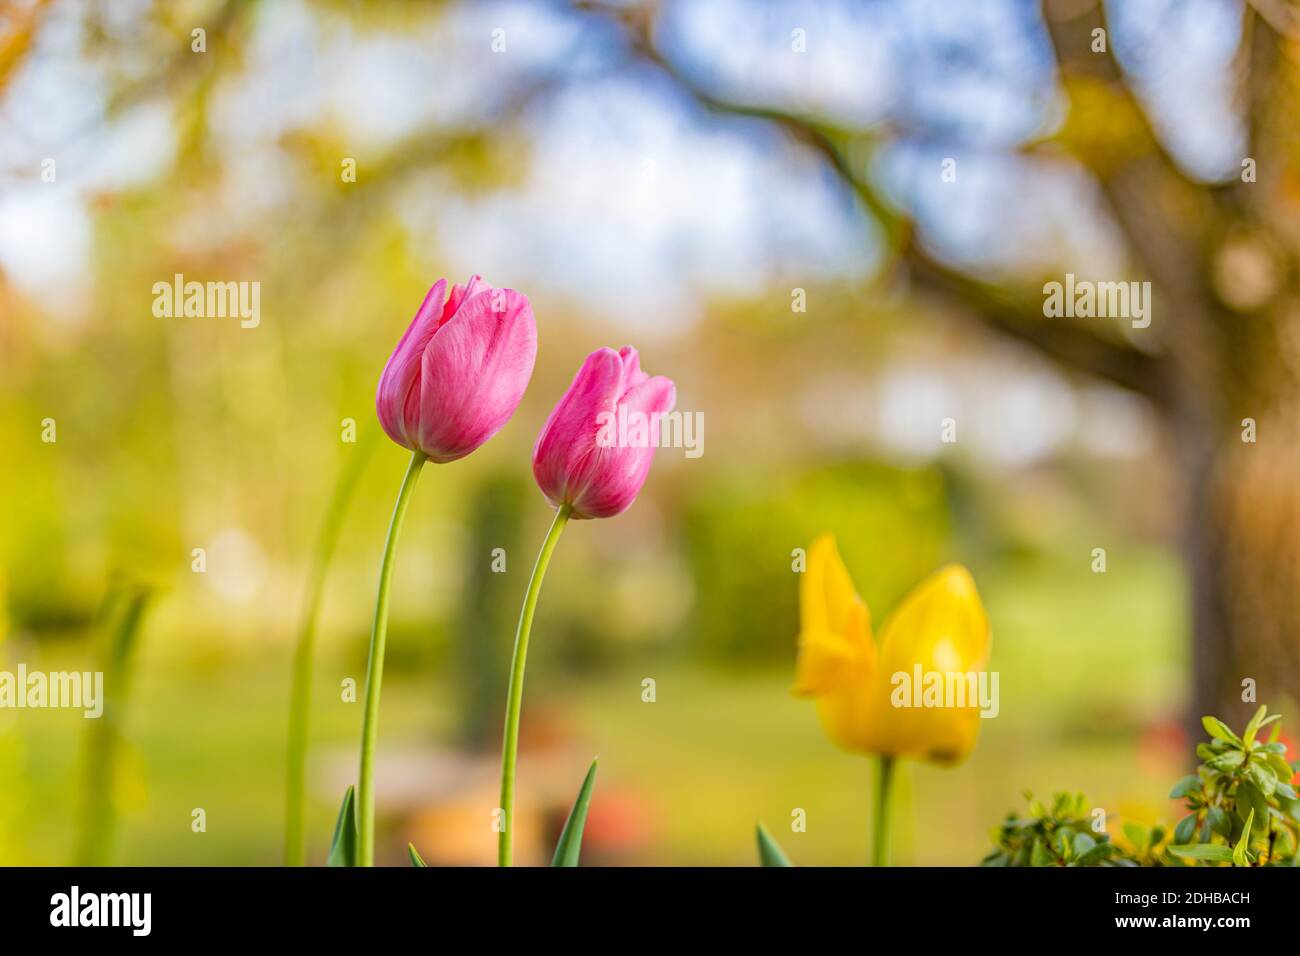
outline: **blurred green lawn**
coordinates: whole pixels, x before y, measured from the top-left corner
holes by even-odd
[[[1170,817],[1165,795],[1178,769],[1176,758],[1143,756],[1137,744],[1144,727],[1177,717],[1185,686],[1181,578],[1172,558],[1158,551],[1112,552],[1108,574],[1088,574],[1086,550],[1076,566],[1038,563],[976,570],[994,627],[993,668],[1001,673],[1001,714],[985,723],[973,759],[955,770],[909,765],[903,775],[895,862],[957,865],[977,862],[988,848],[988,832],[1026,790],[1083,789],[1111,814],[1135,806]],[[558,680],[532,673],[527,707],[558,711],[602,764],[596,800],[604,787],[636,792],[648,809],[650,841],[631,863],[752,864],[754,822],[763,819],[797,863],[858,865],[867,859],[872,761],[834,749],[822,735],[813,705],[789,696],[790,670],[732,671],[699,663],[678,651]],[[289,661],[285,644],[261,656],[246,650],[208,666],[164,664],[157,645],[178,637],[145,630],[128,724],[120,788],[127,803],[115,858],[124,864],[274,864],[280,861],[282,833],[282,760]],[[0,711],[0,760],[19,783],[4,797],[9,818],[22,825],[0,830],[0,862],[62,863],[72,858],[78,815],[82,718],[70,711]],[[432,743],[451,734],[450,697],[431,675],[391,674],[384,689],[381,743],[390,747]],[[336,689],[341,647],[331,640],[316,683],[312,753],[351,754],[358,733],[361,705],[341,703]],[[66,642],[22,648],[29,668],[84,668],[85,647]],[[310,852],[321,861],[337,809],[337,795],[314,792],[309,809]],[[191,833],[191,809],[206,810],[207,832]],[[807,832],[790,832],[792,809],[807,811]],[[640,682],[653,676],[658,699],[643,704]]]

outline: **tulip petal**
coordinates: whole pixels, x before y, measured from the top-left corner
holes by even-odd
[[[381,373],[376,396],[376,408],[382,428],[394,442],[411,449],[417,448],[417,424],[419,420],[419,384],[424,350],[437,331],[443,314],[447,283],[441,278],[429,291]]]
[[[886,621],[880,635],[881,658],[886,667],[902,669],[919,661],[925,669],[945,671],[965,671],[980,668],[986,662],[990,645],[989,623],[973,579],[968,570],[958,565],[950,565],[931,575],[914,588]]]
[[[653,418],[671,411],[675,404],[675,382],[663,376],[649,376],[639,372],[640,378],[637,384],[626,390],[619,404],[627,407],[629,413],[640,413]]]
[[[646,377],[625,394],[613,410],[617,416],[626,415],[629,421],[636,421],[639,415],[646,424],[644,442],[629,429],[629,443],[606,445],[595,442],[584,458],[576,464],[571,474],[572,487],[580,489],[571,500],[577,517],[608,517],[621,513],[631,506],[646,481],[658,443],[658,416],[671,410],[675,403],[675,383],[663,376]]]
[[[619,351],[619,355],[623,362],[623,386],[622,391],[625,395],[629,390],[645,381],[649,376],[640,368],[638,351],[632,346],[624,346]]]
[[[536,357],[537,335],[532,309],[526,296],[509,289],[481,290],[462,302],[454,315],[440,327],[424,352],[420,385],[420,445],[434,462],[449,462],[465,456],[492,437],[513,415],[530,379]]]
[[[915,674],[918,665],[923,676],[977,674],[986,667],[991,645],[989,623],[971,575],[964,567],[953,565],[944,568],[922,581],[883,624],[880,637],[881,673],[884,677],[901,672]],[[894,708],[893,721],[898,738],[903,742],[900,752],[942,763],[959,762],[973,747],[980,723],[979,703],[968,698],[965,706]]]
[[[568,389],[555,406],[538,436],[533,453],[534,476],[543,492],[557,508],[568,500],[572,474],[576,467],[595,448],[600,427],[600,414],[613,412],[620,391],[623,366],[618,353],[608,348],[601,348],[590,354],[577,373]]]
[[[452,318],[465,300],[483,291],[492,291],[492,287],[482,281],[481,275],[473,274],[465,285],[456,284],[448,295],[446,304],[439,325],[443,324]]]
[[[817,697],[840,685],[848,674],[857,656],[857,649],[847,638],[829,631],[801,632],[798,639],[798,653],[795,684],[792,691],[797,697]]]
[[[801,628],[806,631],[825,630],[846,635],[854,607],[860,607],[866,612],[866,606],[856,592],[854,585],[838,551],[834,536],[830,534],[823,534],[814,541],[808,552],[807,567],[800,580],[800,614]],[[866,619],[866,637],[870,637],[870,622],[868,613]]]

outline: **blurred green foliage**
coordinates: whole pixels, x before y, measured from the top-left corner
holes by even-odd
[[[451,668],[458,701],[459,744],[473,750],[487,750],[500,745],[502,694],[508,675],[508,641],[518,612],[514,605],[520,597],[506,573],[511,555],[517,563],[525,561],[528,547],[521,542],[525,505],[533,503],[530,486],[522,476],[505,472],[487,477],[469,503],[467,546],[464,555],[464,584],[452,640]]]
[[[1027,793],[1028,817],[1008,816],[995,836],[996,849],[983,859],[982,866],[1060,866],[1077,867],[1134,865],[1104,831],[1094,828],[1097,818],[1083,793],[1057,793],[1049,806]]]
[[[939,566],[949,542],[949,520],[942,475],[934,468],[906,470],[874,462],[860,461],[816,465],[803,472],[757,475],[752,472],[728,475],[706,487],[690,504],[686,519],[686,543],[696,596],[691,625],[691,648],[716,659],[752,661],[792,660],[799,618],[796,562],[818,534],[832,531],[878,627],[886,613],[920,580]]]

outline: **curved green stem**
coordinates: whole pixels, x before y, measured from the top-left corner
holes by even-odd
[[[293,662],[286,762],[285,866],[302,866],[305,862],[305,771],[310,709],[312,667],[314,658],[316,626],[327,574],[341,531],[343,518],[365,466],[376,443],[377,429],[369,429],[340,472],[314,548]]]
[[[872,866],[883,867],[888,865],[889,849],[890,803],[890,794],[895,762],[895,758],[890,755],[882,755],[880,759],[875,806],[874,845],[873,849]]]
[[[413,452],[395,504],[389,528],[381,565],[374,621],[369,649],[365,694],[359,777],[357,793],[358,811],[358,866],[374,866],[374,754],[377,737],[379,708],[387,627],[391,577],[397,541],[416,479],[426,459],[420,452]]]
[[[559,508],[539,553],[528,586],[517,629],[511,667],[503,745],[500,808],[503,813],[498,845],[498,865],[504,867],[513,866],[513,830],[515,777],[523,683],[530,632],[543,578],[555,547],[571,512],[569,505],[564,505]]]

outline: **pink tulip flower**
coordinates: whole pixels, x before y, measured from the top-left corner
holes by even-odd
[[[675,404],[675,385],[668,377],[647,375],[640,369],[638,353],[630,346],[617,351],[602,347],[588,356],[565,395],[561,398],[538,436],[533,455],[533,474],[543,493],[557,507],[568,505],[576,518],[602,518],[619,514],[631,506],[646,480],[657,442],[659,415],[669,413]]]
[[[493,288],[475,274],[466,285],[455,285],[447,297],[447,280],[441,279],[433,286],[381,373],[375,403],[383,430],[395,442],[438,463],[452,462],[469,454],[495,435],[514,414],[530,379],[536,358],[537,338],[535,319],[527,297],[513,290]]]

